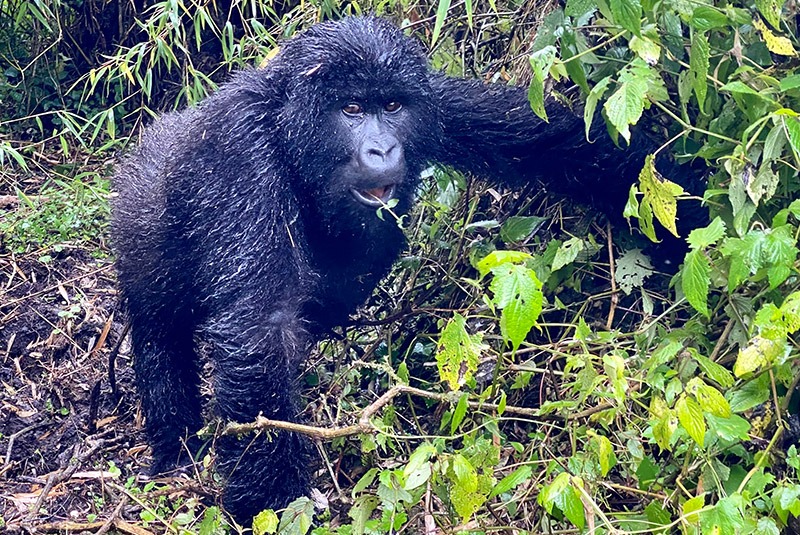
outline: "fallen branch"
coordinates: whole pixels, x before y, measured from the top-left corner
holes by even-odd
[[[371,423],[370,418],[391,401],[396,396],[403,393],[444,402],[454,402],[453,393],[435,393],[405,385],[396,385],[389,390],[364,409],[357,423],[343,427],[322,428],[288,421],[270,419],[259,415],[255,421],[246,423],[228,423],[220,434],[224,436],[245,434],[256,431],[274,429],[284,430],[308,436],[316,439],[327,440],[359,434],[376,432],[380,430]],[[612,404],[604,404],[587,410],[564,417],[557,415],[541,415],[538,409],[514,406],[508,406],[504,407],[504,413],[546,420],[572,421],[612,407]],[[499,405],[495,404],[469,401],[468,408],[479,410],[499,410]]]

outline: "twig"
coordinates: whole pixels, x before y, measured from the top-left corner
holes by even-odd
[[[6,451],[4,466],[0,470],[0,474],[4,473],[7,470],[11,463],[11,456],[15,440],[20,436],[26,433],[50,424],[50,422],[40,422],[26,427],[10,435]]]
[[[612,231],[610,222],[607,222],[606,229],[608,254],[609,260],[610,278],[611,290],[610,307],[606,325],[606,330],[609,331],[612,329],[615,312],[619,299],[615,276],[615,262],[613,250]]]
[[[56,484],[69,479],[76,472],[83,462],[87,460],[105,444],[105,440],[97,440],[92,444],[90,441],[90,448],[85,452],[79,455],[80,448],[80,444],[76,445],[73,451],[73,454],[65,465],[59,470],[50,474],[35,503],[31,508],[24,522],[29,523],[36,517],[46,497]]]
[[[121,512],[123,507],[128,503],[129,499],[128,495],[122,495],[119,502],[110,516],[106,521],[100,528],[95,535],[102,535],[106,533],[114,524],[120,517]]]

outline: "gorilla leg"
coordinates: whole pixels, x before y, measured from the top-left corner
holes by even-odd
[[[146,428],[154,458],[150,471],[153,475],[162,473],[191,460],[182,441],[188,442],[190,453],[195,454],[200,440],[192,436],[203,424],[202,420],[197,357],[194,351],[191,329],[167,316],[150,314],[145,319],[131,313],[131,327],[137,388],[141,397]]]
[[[277,311],[264,318],[236,306],[224,318],[211,322],[208,332],[213,341],[216,412],[226,421],[249,422],[261,414],[270,419],[295,420],[297,413],[297,384],[299,359],[306,345],[304,333],[294,313]],[[309,485],[309,442],[297,434],[279,431],[242,437],[221,437],[217,443],[221,471],[228,477],[222,500],[225,507],[240,523],[246,524],[262,509],[283,507],[294,499],[307,493]]]

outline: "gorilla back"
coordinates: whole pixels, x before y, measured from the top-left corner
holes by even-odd
[[[118,193],[112,228],[121,291],[131,324],[136,378],[153,454],[152,472],[160,473],[180,464],[182,452],[195,450],[193,435],[202,425],[195,337],[198,333],[211,349],[216,414],[225,420],[252,421],[260,412],[271,419],[296,419],[298,365],[310,345],[332,326],[341,323],[369,294],[405,245],[396,223],[377,218],[374,209],[396,198],[395,213],[408,212],[422,168],[436,161],[510,182],[537,178],[556,185],[566,177],[588,177],[601,187],[582,181],[579,189],[625,199],[624,191],[637,176],[647,149],[621,152],[608,141],[588,145],[583,138],[583,121],[551,102],[547,107],[552,121],[546,125],[531,113],[525,90],[450,78],[428,70],[423,50],[388,22],[367,16],[318,25],[286,43],[265,69],[244,71],[197,107],[162,117],[145,131],[140,146],[122,162],[115,178]],[[309,489],[307,442],[295,434],[280,432],[275,437],[240,440],[224,437],[217,442],[220,467],[227,478],[223,504],[242,523],[264,508],[283,506]]]

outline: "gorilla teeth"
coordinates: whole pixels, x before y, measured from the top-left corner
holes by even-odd
[[[395,191],[395,184],[390,184],[390,185],[378,187],[366,190],[360,190],[352,189],[350,190],[355,199],[366,206],[373,208],[377,208],[383,206],[393,198]]]

